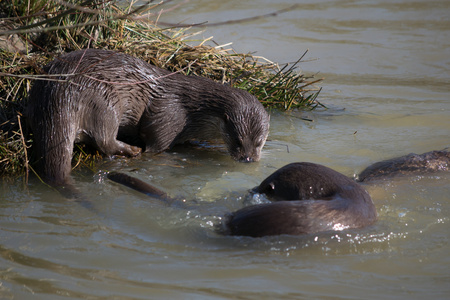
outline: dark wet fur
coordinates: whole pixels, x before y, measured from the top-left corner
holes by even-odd
[[[365,189],[349,178],[342,174],[324,166],[311,163],[292,163],[276,171],[255,188],[253,192],[265,194],[269,199],[277,202],[246,207],[228,215],[222,228],[224,234],[249,236],[256,237],[285,234],[298,235],[330,230],[340,230],[350,228],[360,228],[374,223],[377,218],[376,209],[369,195]]]
[[[347,228],[358,228],[372,224],[377,218],[375,207],[368,193],[354,181],[331,169],[320,165],[309,163],[294,163],[281,168],[262,182],[260,186],[254,189],[255,192],[263,193],[279,202],[249,206],[227,215],[223,224],[218,227],[219,232],[226,235],[236,235],[257,237],[286,234],[297,235],[328,230],[339,230]],[[111,179],[146,194],[156,195],[165,193],[146,183],[131,184],[133,177],[120,173],[114,173]],[[114,174],[122,174],[120,177]]]
[[[264,180],[259,186],[254,188],[251,192],[264,194],[274,202],[265,204],[248,206],[226,215],[223,223],[218,225],[218,231],[222,234],[229,235],[259,237],[284,234],[297,235],[350,228],[359,228],[367,226],[375,222],[377,218],[376,208],[366,190],[353,180],[331,169],[321,165],[310,163],[292,163],[278,170]],[[378,179],[401,175],[413,175],[439,171],[449,171],[449,151],[430,151],[420,155],[412,154],[374,164],[361,173],[360,178],[369,179]],[[118,180],[114,180],[144,193],[156,195],[165,193],[148,184],[133,186],[129,178],[122,182]]]
[[[223,139],[232,157],[239,161],[258,161],[268,133],[269,115],[255,97],[244,91],[214,82],[205,78],[171,73],[148,64],[139,59],[113,51],[88,49],[70,53],[55,60],[44,68],[46,74],[62,74],[53,78],[61,81],[37,80],[30,91],[27,115],[33,134],[35,167],[44,180],[55,185],[66,183],[70,174],[73,144],[78,142],[89,144],[108,156],[116,155],[133,156],[138,155],[143,147],[148,152],[158,153],[168,149],[174,145],[193,139],[200,140]]]
[[[368,167],[360,173],[357,179],[360,182],[366,182],[374,180],[391,178],[397,176],[401,176],[417,174],[423,174],[434,173],[442,171],[450,171],[450,152],[443,150],[441,151],[432,151],[418,155],[413,153],[400,157],[378,162]]]

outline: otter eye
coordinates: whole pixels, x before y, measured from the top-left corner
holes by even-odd
[[[237,145],[240,147],[242,147],[244,143],[242,137],[239,137],[237,140]]]

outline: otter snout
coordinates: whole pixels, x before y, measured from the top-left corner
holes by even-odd
[[[244,151],[240,148],[238,148],[238,151],[232,151],[231,149],[230,153],[232,153],[232,157],[237,161],[243,163],[248,163],[255,162],[259,161],[261,156],[261,152],[259,148],[252,147],[248,147],[251,149],[247,151],[244,150]]]
[[[252,162],[259,161],[259,159],[260,158],[256,159],[252,157],[242,157],[237,160],[240,162],[247,163]]]

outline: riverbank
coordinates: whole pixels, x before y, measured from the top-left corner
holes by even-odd
[[[191,28],[166,25],[163,29],[158,26],[158,19],[165,9],[169,11],[177,9],[178,5],[163,5],[150,3],[140,6],[119,6],[116,1],[103,1],[89,0],[79,5],[74,1],[59,3],[47,0],[20,1],[15,0],[0,4],[0,53],[1,60],[0,83],[0,175],[21,175],[28,170],[29,153],[33,137],[27,137],[23,113],[28,92],[33,82],[42,72],[41,67],[62,53],[87,48],[98,48],[114,50],[131,54],[159,67],[186,74],[202,76],[246,90],[253,94],[269,109],[291,110],[296,109],[311,110],[321,105],[317,100],[320,89],[314,86],[322,80],[298,72],[297,67],[302,57],[295,63],[281,66],[264,58],[248,53],[238,53],[231,48],[230,44],[220,45],[214,42],[212,38],[198,39]],[[101,157],[98,153],[88,153],[81,148],[76,151],[74,158],[79,164],[92,164],[94,159]]]

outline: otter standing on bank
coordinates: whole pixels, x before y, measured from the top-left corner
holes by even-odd
[[[205,78],[172,73],[149,64],[137,58],[113,51],[89,49],[66,54],[55,60],[44,68],[49,78],[36,81],[30,92],[27,114],[33,134],[36,168],[38,172],[47,182],[57,185],[66,183],[70,175],[73,144],[79,142],[89,144],[108,156],[116,155],[135,156],[141,152],[141,147],[150,152],[158,153],[166,150],[177,144],[193,139],[200,140],[223,139],[229,152],[234,159],[244,162],[258,161],[269,131],[269,116],[257,99],[245,91],[215,82]]]

